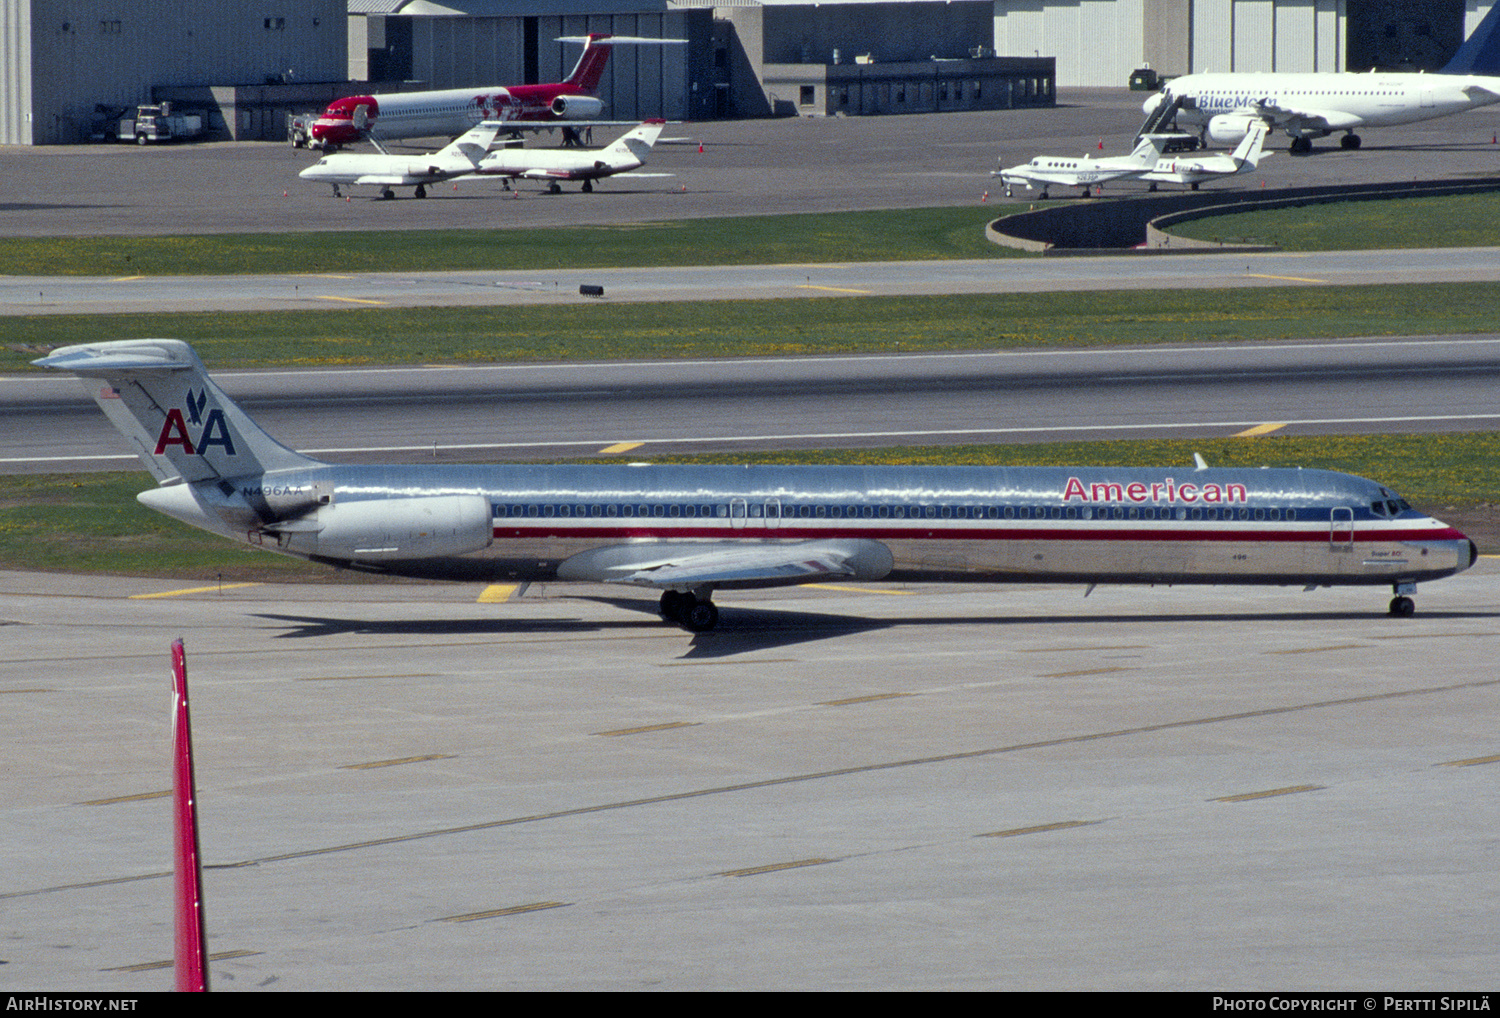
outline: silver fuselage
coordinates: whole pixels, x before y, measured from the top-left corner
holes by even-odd
[[[1295,469],[1157,469],[1096,467],[690,466],[667,465],[357,466],[328,465],[237,480],[232,495],[221,481],[190,485],[203,518],[188,521],[264,547],[297,553],[295,540],[260,529],[254,517],[273,521],[318,498],[337,506],[480,495],[488,502],[492,544],[471,554],[342,561],[349,566],[406,575],[459,579],[606,579],[576,564],[604,547],[645,560],[685,545],[768,544],[823,546],[832,541],[875,542],[890,550],[892,580],[1075,581],[1088,583],[1403,584],[1435,579],[1468,568],[1475,556],[1473,542],[1452,527],[1410,508],[1378,483],[1343,473]]]

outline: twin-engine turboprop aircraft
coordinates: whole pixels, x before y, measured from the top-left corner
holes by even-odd
[[[447,580],[569,580],[629,584],[660,590],[662,616],[696,632],[716,626],[715,590],[839,580],[1247,584],[1392,586],[1391,615],[1411,615],[1414,585],[1468,569],[1477,555],[1474,544],[1455,528],[1422,514],[1373,480],[1322,470],[1057,467],[902,467],[594,465],[332,465],[296,453],[273,440],[215,385],[190,345],[173,339],[141,339],[64,347],[34,363],[94,380],[97,401],[161,485],[137,497],[153,509],[237,541],[343,568]]]
[[[1203,155],[1163,155],[1168,137],[1157,135],[1143,135],[1130,156],[1099,159],[1039,156],[1028,163],[991,173],[1002,177],[1006,198],[1013,197],[1013,186],[1020,184],[1030,189],[1040,186],[1040,199],[1047,200],[1050,185],[1079,187],[1083,197],[1089,197],[1092,190],[1107,181],[1147,181],[1154,192],[1160,182],[1187,184],[1195,191],[1204,180],[1253,172],[1264,154],[1263,145],[1269,127],[1261,121],[1249,129],[1232,154],[1214,153]]]

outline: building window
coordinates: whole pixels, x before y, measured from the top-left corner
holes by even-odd
[[[816,93],[815,86],[809,85],[804,85],[800,87],[800,94],[799,103],[803,106],[814,106]]]

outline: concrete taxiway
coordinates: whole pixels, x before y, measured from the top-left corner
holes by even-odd
[[[546,306],[589,304],[601,298],[581,295],[580,286],[601,286],[605,302],[639,302],[773,299],[1135,289],[1172,291],[1227,288],[1500,281],[1500,248],[1444,249],[1142,257],[1088,257],[754,266],[703,266],[517,271],[181,277],[3,277],[0,281],[0,315],[299,310],[328,310],[355,307],[496,306]]]
[[[170,987],[169,958],[167,645],[180,634],[188,643],[214,988],[251,989],[1486,989],[1500,961],[1492,934],[1500,887],[1494,880],[1500,564],[1486,559],[1470,573],[1422,587],[1415,619],[1388,619],[1381,590],[1185,589],[1029,587],[819,588],[726,595],[721,629],[694,637],[657,622],[645,595],[605,588],[490,589],[405,584],[266,586],[0,574],[4,867],[4,981],[10,988],[140,992]]]

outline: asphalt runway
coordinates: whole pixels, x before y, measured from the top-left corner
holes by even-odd
[[[167,688],[168,642],[181,634],[188,645],[213,984],[217,990],[1032,989],[1470,991],[1493,985],[1500,886],[1493,877],[1500,566],[1488,559],[1466,574],[1422,587],[1414,619],[1387,618],[1384,591],[1249,589],[1035,587],[823,587],[725,595],[720,630],[694,637],[656,621],[650,598],[631,591],[544,586],[485,605],[472,585],[272,586],[0,574],[4,698],[0,750],[6,776],[3,971],[9,988],[136,993],[170,988]]]
[[[1031,351],[685,361],[222,372],[215,377],[270,432],[291,447],[339,462],[542,459],[616,453],[623,456],[747,449],[836,448],[1145,437],[1226,438],[1252,428],[1279,434],[1388,433],[1489,430],[1500,420],[1500,335]],[[0,473],[133,468],[138,462],[76,378],[52,375],[0,377]]]

